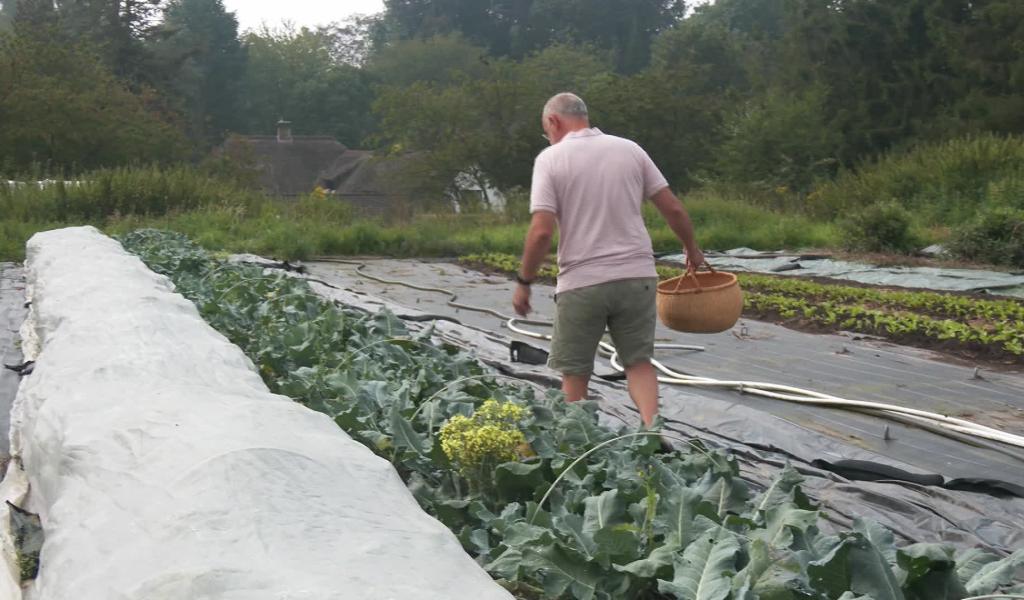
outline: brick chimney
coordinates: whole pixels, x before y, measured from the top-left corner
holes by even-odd
[[[293,141],[291,130],[291,122],[282,119],[277,122],[277,141],[280,143],[289,143]]]

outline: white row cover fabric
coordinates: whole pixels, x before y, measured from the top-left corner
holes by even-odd
[[[327,417],[268,391],[247,356],[202,320],[193,304],[174,292],[170,282],[91,227],[40,232],[27,243],[27,279],[32,303],[27,337],[38,336],[36,371],[21,384],[13,415],[12,448],[22,459],[30,484],[29,509],[40,514],[46,535],[39,577],[27,595],[31,600],[336,599],[395,600],[512,599],[464,552],[453,533],[422,511],[390,465],[350,438]]]

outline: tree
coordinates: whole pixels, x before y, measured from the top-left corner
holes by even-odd
[[[555,44],[586,45],[610,52],[618,70],[629,73],[642,69],[648,63],[651,40],[660,32],[670,27],[682,18],[686,8],[683,0],[492,0],[488,2],[477,0],[385,0],[385,19],[392,37],[399,40],[426,39],[441,35],[458,34],[470,42],[488,49],[491,55],[521,58]]]
[[[8,30],[13,24],[14,18],[16,14],[16,10],[17,4],[16,0],[5,0],[0,3],[0,30]]]
[[[660,32],[667,30],[681,20],[685,11],[685,3],[681,0],[537,0],[532,3],[528,22],[521,36],[525,39],[519,42],[519,46],[529,50],[535,50],[558,42],[593,46],[610,52],[617,71],[621,73],[637,73],[649,63],[652,42]]]
[[[367,68],[382,85],[404,86],[417,82],[430,82],[444,85],[463,78],[480,78],[488,72],[488,56],[485,48],[472,44],[458,34],[449,34],[423,39],[413,39],[394,42],[377,52],[367,64]]]
[[[244,118],[243,130],[247,133],[267,133],[281,117],[293,122],[294,131],[299,134],[333,135],[348,146],[359,147],[373,129],[371,109],[373,94],[369,73],[351,65],[337,62],[332,56],[330,40],[319,32],[304,28],[300,30],[287,29],[280,31],[265,30],[247,35],[244,42],[248,57],[248,63],[242,85],[243,91],[241,107]]]
[[[9,3],[10,9],[5,1],[4,13],[8,13],[15,30],[20,35],[29,35],[40,34],[50,36],[55,34],[58,21],[58,15],[52,0],[14,0]]]
[[[238,130],[242,124],[238,110],[239,93],[246,66],[246,54],[238,38],[238,24],[234,14],[226,11],[221,0],[173,0],[166,8],[159,41],[155,50],[164,64],[168,79],[162,86],[183,100],[190,137],[206,145],[220,142],[228,130]]]
[[[386,39],[386,27],[382,15],[356,15],[340,23],[335,23],[318,28],[318,34],[327,41],[330,54],[333,61],[340,64],[346,64],[356,67],[361,67],[365,65],[372,54],[384,46]]]
[[[0,34],[0,80],[9,84],[0,88],[0,163],[7,164],[18,170],[27,171],[34,163],[46,165],[52,171],[77,170],[122,164],[134,161],[174,161],[183,158],[186,146],[184,138],[172,125],[150,111],[152,98],[134,94],[113,76],[86,47],[66,45],[34,37]]]
[[[592,82],[611,69],[592,49],[554,46],[518,62],[505,58],[493,58],[479,65],[480,71],[474,76],[454,76],[442,81],[424,80],[408,84],[384,86],[374,107],[379,119],[382,140],[385,146],[414,157],[417,177],[424,181],[423,187],[438,191],[450,184],[458,173],[468,172],[487,182],[504,187],[528,185],[533,159],[545,143],[541,138],[540,114],[545,100],[558,91],[575,91],[585,96]]]
[[[145,42],[155,32],[165,0],[55,0],[62,26],[69,37],[69,43],[86,43],[97,50],[104,63],[117,76],[133,85],[154,82],[153,63],[150,51]]]
[[[486,48],[497,57],[508,53],[511,24],[508,19],[512,5],[530,5],[534,0],[496,0],[488,3],[477,0],[385,0],[385,18],[392,38],[396,40],[424,39],[455,34]]]
[[[839,142],[837,133],[826,124],[823,106],[827,91],[821,87],[809,87],[797,92],[774,89],[747,102],[727,118],[725,125],[725,139],[716,151],[715,167],[720,178],[730,182],[754,184],[770,190],[781,189],[806,192],[817,179],[831,177],[836,172],[837,162],[835,157]]]
[[[940,32],[940,41],[947,47],[956,78],[954,84],[959,92],[959,99],[949,112],[953,123],[966,121],[976,129],[1024,134],[1024,111],[1019,110],[1024,103],[1024,45],[1020,40],[1024,39],[1024,4],[1013,0],[983,0],[971,2],[958,2],[952,10],[930,12]]]

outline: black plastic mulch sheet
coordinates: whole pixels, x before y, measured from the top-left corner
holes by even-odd
[[[0,365],[4,365],[19,366],[22,361],[22,355],[18,344],[19,336],[18,331],[26,314],[24,290],[24,275],[21,266],[10,263],[0,263]],[[0,462],[4,462],[9,452],[9,441],[10,409],[17,391],[20,379],[17,373],[7,368],[0,366]]]
[[[756,486],[766,487],[787,461],[806,475],[805,491],[819,502],[827,521],[848,529],[854,517],[869,517],[886,525],[905,542],[947,542],[962,547],[983,547],[1003,554],[1024,546],[1024,451],[993,442],[976,445],[867,414],[767,399],[727,390],[662,385],[662,413],[670,430],[733,451],[747,480]],[[657,357],[685,373],[724,379],[743,379],[787,384],[859,400],[870,400],[956,415],[1013,433],[1024,433],[1024,377],[1011,373],[975,372],[972,366],[942,362],[930,353],[846,336],[804,334],[769,324],[745,320],[730,332],[708,336],[685,336],[659,328],[658,342],[704,345],[705,352],[673,351]],[[372,311],[385,306],[401,316],[442,315],[462,322],[437,322],[437,332],[448,341],[471,349],[483,360],[503,372],[552,387],[558,386],[557,375],[544,366],[510,361],[509,341],[518,340],[543,351],[547,343],[511,333],[497,317],[448,307],[444,295],[370,281],[355,274],[353,266],[311,262],[308,276],[328,284],[312,283],[317,293]],[[502,277],[489,276],[446,263],[383,260],[370,262],[366,272],[386,278],[454,290],[461,302],[509,313],[512,284]],[[639,417],[622,383],[594,377],[592,391],[601,401],[606,420],[635,428]],[[553,289],[535,285],[533,297],[536,318],[551,318]],[[607,362],[600,359],[595,366],[596,375],[613,373]]]

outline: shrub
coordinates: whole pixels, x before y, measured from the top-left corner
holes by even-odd
[[[910,253],[920,244],[919,240],[912,231],[912,221],[910,213],[895,201],[880,201],[856,212],[850,217],[840,222],[845,236],[844,244],[848,249],[872,252],[893,252]]]
[[[717,170],[729,182],[753,184],[766,190],[787,189],[806,191],[816,179],[833,176],[837,162],[835,158],[839,144],[839,136],[826,125],[824,117],[825,88],[816,87],[799,94],[795,94],[774,90],[755,101],[750,102],[728,119],[725,126],[726,138],[718,151]]]
[[[44,220],[70,222],[99,222],[112,216],[157,216],[215,206],[253,206],[266,199],[262,195],[241,188],[231,182],[205,175],[186,165],[166,168],[144,167],[103,169],[83,174],[79,182],[66,185],[60,182],[41,188],[35,185],[26,185],[15,187],[0,186],[0,213],[6,219],[16,219],[21,221]]]
[[[914,211],[931,224],[957,225],[971,218],[979,208],[1006,203],[1007,197],[1024,190],[1024,137],[986,134],[955,139],[936,144],[923,144],[905,152],[893,152],[882,157],[876,162],[841,174],[832,182],[821,185],[810,195],[808,207],[816,216],[831,218],[873,203],[881,199],[892,199],[905,208]]]
[[[1024,268],[1024,209],[1005,207],[995,207],[983,211],[970,223],[955,234],[950,245],[950,250],[957,256],[969,260]]]

